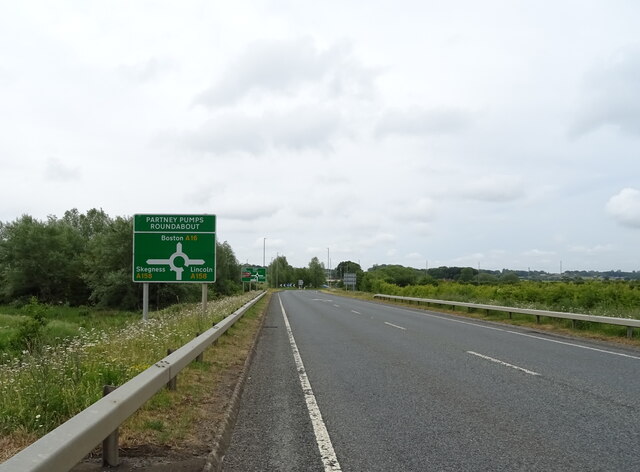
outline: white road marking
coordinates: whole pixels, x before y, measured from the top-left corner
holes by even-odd
[[[324,467],[325,472],[338,472],[342,470],[338,461],[327,430],[313,392],[302,360],[290,326],[289,321],[282,303],[280,296],[278,296],[284,320],[300,381],[312,424],[316,440]]]
[[[541,374],[518,366],[513,365],[497,359],[484,355],[471,351],[465,351],[469,354],[488,360],[495,363],[521,371],[530,375],[537,376]]]
[[[391,326],[398,329],[405,330],[406,330],[406,328],[390,323],[385,321],[384,323],[387,325]]]
[[[329,302],[333,302],[333,300],[327,299],[323,299],[315,298],[311,300],[314,301]]]
[[[337,308],[341,307],[340,306],[336,304],[332,305]]]
[[[360,312],[353,310],[351,310],[351,312],[357,314],[362,314]]]
[[[598,352],[632,359],[636,360],[640,360],[640,356],[636,356],[618,352],[601,349],[569,342],[556,340],[543,337],[510,330],[497,327],[487,326],[475,323],[453,319],[443,316],[425,313],[419,313],[423,316],[431,317],[457,323],[469,325],[485,329],[499,331],[549,342]],[[407,310],[397,309],[400,311],[405,311]]]

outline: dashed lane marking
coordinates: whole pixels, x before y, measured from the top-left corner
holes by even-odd
[[[398,329],[402,330],[406,330],[406,328],[401,326],[396,325],[385,321],[385,324]]]
[[[466,351],[467,353],[490,361],[513,369],[518,370],[533,376],[539,376],[540,374],[536,372],[502,361],[498,359],[471,351]]]

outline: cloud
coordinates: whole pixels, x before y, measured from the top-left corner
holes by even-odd
[[[604,245],[587,246],[585,245],[572,245],[568,248],[570,252],[574,252],[589,255],[598,254],[612,251],[613,247],[609,243]]]
[[[281,96],[292,96],[301,91],[305,86],[321,86],[328,95],[335,96],[349,95],[366,97],[372,93],[374,72],[365,68],[353,57],[350,46],[346,43],[339,43],[325,50],[319,50],[311,38],[296,38],[284,40],[266,40],[250,44],[229,66],[218,81],[196,97],[195,103],[211,108],[234,105],[248,97],[276,95]]]
[[[211,152],[217,154],[235,152],[244,152],[256,155],[261,154],[271,149],[296,151],[311,150],[330,152],[333,148],[332,142],[341,135],[341,115],[333,110],[317,107],[300,107],[283,112],[266,112],[261,115],[251,115],[239,112],[225,112],[210,119],[197,131],[186,134],[182,139],[188,147],[205,152]]]
[[[464,184],[464,188],[462,189],[460,194],[463,198],[488,202],[507,202],[514,201],[524,196],[524,192],[522,180],[519,176],[496,174],[472,179]]]
[[[610,198],[606,205],[606,211],[619,223],[624,226],[635,228],[640,228],[640,190],[632,188],[624,188],[617,194]]]
[[[602,127],[612,126],[627,134],[640,135],[640,90],[639,86],[640,68],[640,47],[621,49],[604,64],[587,76],[584,104],[578,111],[578,115],[570,129],[570,135],[576,137],[595,131]]]
[[[399,210],[397,211],[396,216],[399,220],[419,223],[432,220],[434,218],[436,211],[436,206],[433,200],[426,198],[420,198],[407,204],[407,202],[403,202],[398,205]]]
[[[461,256],[453,259],[454,264],[465,264],[470,266],[474,266],[478,264],[478,262],[483,260],[487,257],[484,253],[480,252],[475,253]]]
[[[51,181],[64,182],[72,181],[77,179],[81,176],[80,168],[64,164],[60,159],[54,158],[49,158],[46,163],[44,173],[46,179]]]
[[[263,188],[250,185],[245,185],[241,182],[230,185],[221,184],[217,182],[212,182],[207,185],[195,185],[192,190],[184,194],[183,199],[185,203],[191,207],[205,208],[209,211],[213,207],[219,220],[232,221],[239,224],[236,228],[244,228],[243,223],[252,222],[266,218],[271,218],[282,209],[271,193],[263,193]]]
[[[173,69],[173,65],[169,60],[153,57],[148,60],[128,65],[121,65],[118,69],[122,75],[131,80],[142,82],[148,82],[156,79],[169,70]]]
[[[382,244],[395,242],[397,238],[393,235],[388,233],[378,233],[362,239],[358,242],[358,246],[362,248],[371,248]]]
[[[267,218],[271,217],[277,213],[279,209],[278,205],[274,203],[259,200],[258,198],[249,198],[252,203],[248,205],[245,199],[235,201],[219,202],[217,214],[222,218],[231,220],[254,221],[263,218]]]
[[[312,150],[326,153],[333,152],[338,138],[355,136],[358,123],[363,119],[369,120],[376,72],[363,66],[353,53],[350,44],[342,41],[322,50],[309,38],[294,38],[286,40],[268,40],[251,43],[230,64],[213,85],[195,97],[194,103],[205,106],[210,117],[199,128],[184,135],[181,141],[192,149],[219,154],[239,152],[257,155],[272,151],[298,151]]]
[[[264,247],[270,250],[275,248],[276,249],[286,248],[286,240],[279,238],[269,238],[267,237],[265,242],[262,237],[255,240],[252,246],[255,247],[260,248]]]
[[[470,112],[459,109],[441,109],[429,110],[417,108],[413,108],[406,110],[389,110],[384,113],[378,122],[375,128],[375,136],[383,138],[392,135],[419,136],[428,136],[452,134],[457,134],[469,128],[472,123],[472,116]]]
[[[538,249],[532,249],[524,252],[523,255],[527,256],[540,257],[550,256],[557,255],[555,251],[542,250]]]

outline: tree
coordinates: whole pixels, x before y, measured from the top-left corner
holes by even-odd
[[[503,271],[503,274],[501,275],[499,279],[500,283],[505,284],[515,284],[519,282],[520,280],[517,274],[513,272],[509,271]]]
[[[469,267],[466,267],[461,270],[458,280],[458,281],[462,283],[468,283],[472,281],[473,281],[475,274],[476,276],[475,270]]]
[[[240,265],[229,243],[226,240],[225,243],[216,243],[216,282],[213,286],[213,290],[219,295],[229,295],[240,291],[241,287],[239,278],[241,269]]]
[[[140,309],[142,301],[142,284],[132,282],[133,221],[131,217],[118,217],[114,219],[109,218],[97,233],[91,237],[84,260],[84,277],[91,290],[88,301],[101,306],[131,310]],[[199,284],[152,283],[149,287],[149,301],[158,309],[174,303],[199,301],[201,293]],[[217,245],[216,256],[217,282],[214,289],[218,294],[233,293],[239,286],[233,284],[233,277],[237,277],[239,270],[233,251],[227,243]]]
[[[308,268],[304,267],[302,268],[295,268],[294,271],[294,278],[297,280],[295,281],[296,285],[298,285],[298,281],[302,280],[305,287],[311,285],[310,281],[311,279],[310,275],[310,271]]]
[[[87,296],[88,290],[82,278],[81,258],[84,251],[84,246],[81,234],[71,226],[51,215],[46,222],[39,221],[28,215],[24,215],[12,223],[2,225],[0,237],[0,263],[1,297],[6,300],[34,296],[43,302],[56,303],[68,302],[77,303]]]
[[[374,276],[383,280],[388,283],[395,284],[399,286],[406,286],[415,284],[418,278],[423,272],[419,270],[399,265],[382,265],[378,266],[374,265],[369,271],[376,275]]]
[[[486,285],[496,284],[498,280],[498,278],[494,275],[490,273],[483,271],[481,271],[477,276],[478,283],[481,284],[488,284]]]
[[[341,261],[336,268],[337,276],[342,279],[344,278],[344,274],[349,273],[356,273],[356,288],[359,289],[363,278],[364,272],[359,264],[351,261]]]
[[[107,230],[112,221],[110,217],[101,209],[89,209],[86,214],[81,214],[75,207],[74,209],[66,211],[61,221],[77,230],[85,241],[88,241],[92,239],[97,235],[102,233]]]
[[[308,269],[309,271],[309,285],[316,288],[321,286],[326,283],[326,275],[325,271],[324,266],[317,257],[313,257],[309,263]]]
[[[350,261],[342,261],[337,265],[335,270],[338,277],[343,278],[345,273],[357,273],[358,271],[362,272],[361,266],[357,263]]]
[[[438,286],[438,282],[433,276],[429,275],[425,275],[425,276],[420,277],[417,282],[417,285],[427,285]]]
[[[84,262],[85,268],[85,279],[91,289],[90,302],[103,306],[132,309],[140,307],[142,297],[142,286],[131,281],[132,268],[132,259],[133,243],[132,238],[133,222],[131,217],[127,218],[118,217],[114,220],[109,220],[104,228],[91,239]],[[151,292],[149,299],[153,299]],[[157,292],[155,297],[157,301]]]
[[[112,219],[103,210],[92,209],[83,214],[76,209],[66,211],[61,220],[51,215],[44,222],[26,215],[10,223],[0,223],[0,303],[21,299],[25,301],[32,297],[43,303],[95,304],[120,309],[135,309],[140,307],[142,299],[142,285],[132,282],[132,243],[133,221],[131,217],[119,217]],[[239,290],[239,264],[229,244],[225,242],[217,245],[216,257],[217,282],[212,289],[218,294],[227,295]],[[158,308],[176,302],[198,301],[201,292],[199,284],[156,284],[150,284],[149,296]]]
[[[283,284],[294,283],[294,269],[287,261],[286,256],[277,256],[271,263],[268,268],[269,280],[269,287],[278,287]]]

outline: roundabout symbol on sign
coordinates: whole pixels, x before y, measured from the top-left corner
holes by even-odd
[[[176,281],[181,281],[182,277],[183,267],[176,266],[174,262],[176,258],[181,257],[184,261],[184,266],[188,267],[192,265],[201,265],[205,264],[205,260],[201,259],[191,259],[182,251],[182,243],[176,243],[176,251],[167,259],[149,259],[145,262],[150,265],[169,265],[170,270],[176,272]]]

